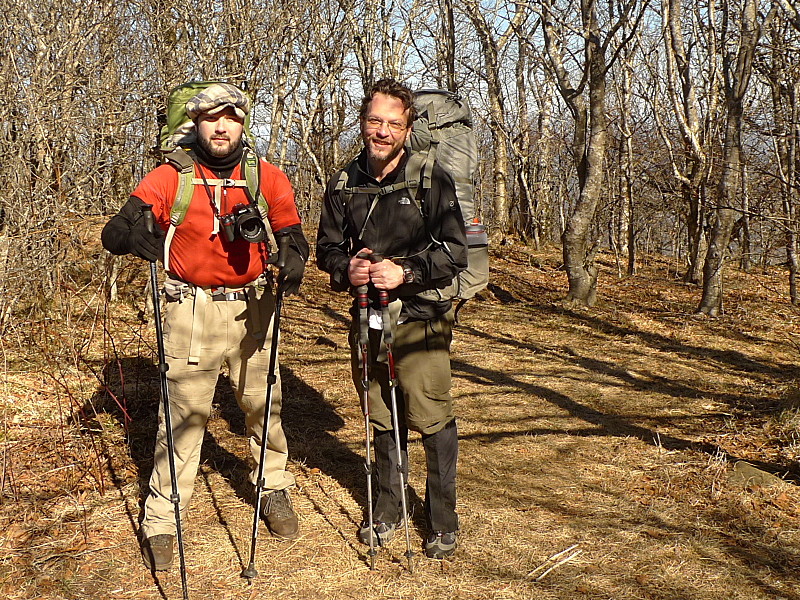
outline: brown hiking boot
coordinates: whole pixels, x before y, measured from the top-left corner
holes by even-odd
[[[275,491],[265,495],[262,500],[261,514],[265,521],[268,528],[273,536],[285,539],[294,539],[298,536],[299,526],[297,517],[293,510],[288,491],[284,489]]]
[[[169,569],[173,562],[173,552],[175,536],[168,534],[160,534],[142,540],[141,550],[144,563],[150,570],[159,571],[165,571]]]

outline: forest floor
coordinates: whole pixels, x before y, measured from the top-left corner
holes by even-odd
[[[800,600],[800,406],[798,349],[800,312],[786,301],[786,275],[781,269],[747,274],[727,269],[724,317],[706,318],[694,314],[700,289],[680,282],[670,261],[650,258],[635,277],[618,278],[612,256],[601,257],[598,307],[579,311],[562,306],[567,281],[557,252],[510,246],[493,259],[490,289],[463,307],[452,350],[454,390],[460,437],[459,483],[460,547],[452,560],[434,561],[422,556],[424,476],[422,442],[413,433],[410,443],[413,573],[406,568],[404,534],[379,553],[373,572],[355,535],[365,499],[363,416],[348,370],[347,295],[329,292],[326,277],[310,264],[301,296],[285,301],[282,332],[283,423],[289,440],[290,468],[299,483],[292,496],[302,535],[291,543],[272,539],[261,524],[256,562],[260,575],[251,582],[239,576],[249,560],[252,510],[244,491],[249,469],[243,420],[221,375],[185,532],[188,589],[191,599],[492,599]],[[120,299],[93,319],[77,310],[66,316],[74,329],[62,330],[62,345],[72,340],[80,356],[44,357],[4,335],[0,504],[0,597],[10,599],[180,599],[179,569],[153,576],[141,563],[137,540],[142,495],[151,469],[158,394],[152,323],[142,323],[144,267],[131,259],[123,273]],[[131,418],[127,430],[119,402]]]

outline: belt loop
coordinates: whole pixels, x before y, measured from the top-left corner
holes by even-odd
[[[192,325],[188,360],[189,364],[199,364],[200,356],[200,351],[202,346],[206,307],[207,299],[207,295],[203,289],[196,288],[194,297]]]
[[[266,334],[261,317],[261,302],[263,294],[263,289],[259,290],[254,286],[247,289],[247,297],[248,315],[251,320],[252,326],[252,334],[255,339],[260,340],[264,339]]]

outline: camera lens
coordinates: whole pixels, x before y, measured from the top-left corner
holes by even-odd
[[[246,211],[244,211],[238,215],[237,221],[239,232],[242,238],[251,243],[258,243],[266,240],[266,229],[262,219],[258,214],[256,209],[251,208]]]

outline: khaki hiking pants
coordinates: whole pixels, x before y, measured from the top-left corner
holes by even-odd
[[[176,301],[165,302],[163,333],[166,358],[169,367],[167,374],[182,522],[185,526],[186,509],[192,496],[207,421],[211,411],[215,387],[221,366],[228,365],[230,380],[238,405],[244,413],[251,454],[256,465],[249,478],[255,484],[257,465],[261,450],[274,306],[274,297],[270,287],[248,289],[250,301],[240,298],[241,294],[233,294],[237,299],[215,301],[207,291],[198,289],[197,294],[207,295],[199,305],[193,293]],[[174,506],[170,500],[172,492],[163,408],[161,403],[153,469],[149,484],[150,492],[145,502],[142,532],[145,538],[160,534],[175,534]],[[295,484],[293,475],[285,470],[288,456],[287,443],[281,423],[281,388],[280,373],[276,363],[276,380],[272,392],[272,406],[264,475],[266,492],[283,489]],[[201,347],[197,358],[189,359],[193,333],[195,341],[193,348]],[[201,331],[202,343],[197,342],[198,327]],[[269,324],[265,329],[260,323]]]

